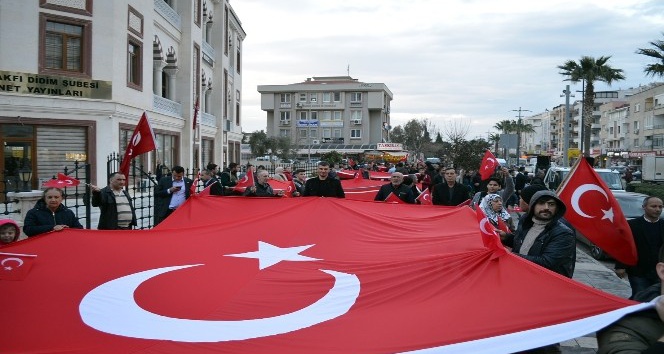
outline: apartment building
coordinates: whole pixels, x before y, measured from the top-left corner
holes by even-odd
[[[113,153],[122,154],[143,111],[147,114],[158,140],[159,150],[139,157],[146,169],[153,170],[157,162],[194,168],[210,162],[240,161],[241,123],[240,117],[242,74],[242,43],[246,35],[228,0],[71,0],[41,0],[37,1],[3,0],[0,5],[0,140],[4,148],[0,153],[0,168],[8,178],[25,168],[33,171],[32,188],[38,188],[41,180],[48,179],[75,161],[92,163],[91,179],[97,184],[106,185],[106,157]],[[192,125],[197,100],[200,108],[197,126]]]
[[[261,95],[261,109],[267,113],[267,135],[271,137],[288,137],[293,144],[300,146],[300,153],[323,153],[335,150],[342,153],[359,153],[371,149],[376,149],[378,143],[389,142],[390,112],[390,104],[394,96],[384,83],[365,83],[348,76],[332,76],[330,77],[311,77],[300,83],[281,85],[258,85],[258,91]]]

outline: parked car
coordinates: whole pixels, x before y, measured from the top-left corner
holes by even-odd
[[[566,167],[553,166],[547,170],[544,180],[547,187],[551,190],[556,190],[569,173],[572,168]],[[611,190],[624,190],[624,186],[619,171],[608,169],[594,169],[595,171],[602,179]]]
[[[642,204],[647,195],[639,193],[629,192],[617,190],[612,190],[614,196],[618,202],[625,217],[628,220],[639,217],[643,214]],[[577,240],[589,246],[591,255],[594,258],[598,260],[608,258],[605,252],[594,244],[583,235],[577,231],[576,236]],[[659,217],[664,219],[664,214]]]

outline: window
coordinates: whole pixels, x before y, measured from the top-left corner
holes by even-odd
[[[333,120],[340,120],[338,121],[342,120],[342,111],[333,111]]]
[[[332,111],[323,111],[321,120],[331,120],[332,117],[331,112]]]
[[[330,92],[324,92],[323,95],[323,102],[331,102],[332,93]]]
[[[317,138],[318,136],[318,130],[316,129],[310,129],[310,137],[313,138]]]
[[[351,92],[351,102],[361,102],[362,100],[362,93],[360,92]]]
[[[310,102],[317,102],[317,93],[310,93]]]
[[[637,138],[633,140],[633,147],[639,147],[639,139]]]
[[[179,145],[178,136],[174,135],[169,135],[162,133],[155,133],[158,150],[151,152],[152,156],[152,161],[158,161],[167,166],[173,166],[180,162],[176,159],[179,155],[178,148]],[[127,144],[133,133],[134,128],[128,129],[121,129],[121,147],[120,151],[126,150]]]
[[[334,92],[333,94],[334,102],[341,102],[341,93],[339,92]]]
[[[239,36],[236,42],[236,64],[235,62],[236,71],[239,75],[241,72],[241,56],[240,43],[240,39]]]
[[[323,138],[331,138],[331,129],[327,128],[325,129],[323,129]]]
[[[281,103],[290,103],[291,101],[291,94],[289,93],[283,93],[281,94],[280,95]]]
[[[640,110],[640,103],[638,103],[634,105],[634,112],[639,112]]]
[[[201,0],[194,0],[193,3],[194,18],[194,22],[199,28],[201,24]]]
[[[141,42],[137,40],[130,36],[128,36],[127,55],[127,86],[138,90],[142,90],[142,46]]]
[[[307,138],[307,129],[299,129],[298,134],[299,137],[302,138]]]
[[[351,113],[351,120],[361,120],[362,118],[362,111],[358,110],[352,110]]]
[[[299,120],[307,120],[307,118],[308,116],[306,111],[302,111],[300,112],[299,113]]]
[[[39,69],[40,73],[58,74],[70,76],[91,77],[91,22],[83,20],[69,18],[41,13],[40,16],[40,40]]]
[[[352,129],[350,130],[351,136],[350,134],[351,139],[357,139],[361,138],[361,130],[359,129]]]
[[[283,121],[290,121],[291,116],[291,112],[289,111],[281,111],[280,114],[280,120]]]
[[[306,97],[307,97],[306,93],[300,93],[299,96],[299,102],[306,102]]]
[[[341,138],[342,136],[342,130],[340,129],[333,129],[333,136],[336,138]]]
[[[279,132],[279,136],[282,137],[290,137],[290,129],[280,129]]]
[[[311,112],[310,113],[310,119],[313,120],[318,120],[318,118],[317,113],[319,112],[313,111]]]

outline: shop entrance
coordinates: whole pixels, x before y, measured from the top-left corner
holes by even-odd
[[[3,148],[0,152],[0,169],[5,183],[3,192],[9,192],[27,190],[32,190],[35,184],[34,139],[33,127],[20,125],[0,125],[1,134],[2,138],[0,138]]]

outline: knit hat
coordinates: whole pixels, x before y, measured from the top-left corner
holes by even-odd
[[[523,200],[525,203],[530,204],[531,197],[538,191],[546,190],[548,189],[544,186],[537,184],[531,184],[521,190],[520,196]]]

